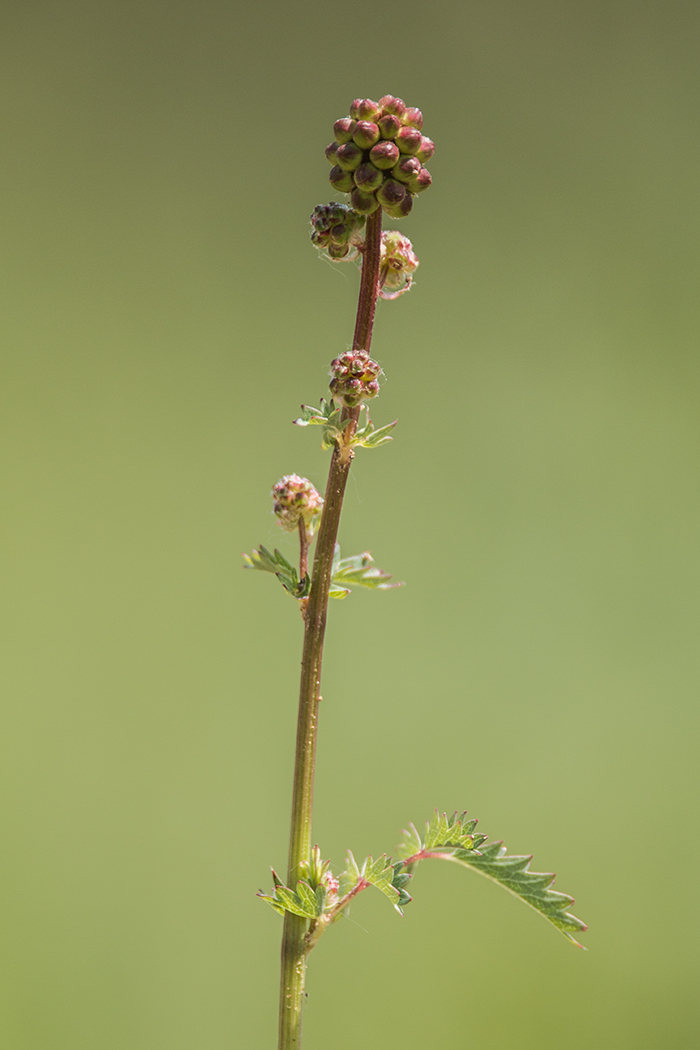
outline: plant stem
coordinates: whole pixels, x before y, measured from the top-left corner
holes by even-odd
[[[315,758],[323,644],[325,632],[332,564],[345,489],[352,459],[352,450],[336,445],[333,451],[313,567],[312,583],[304,620],[304,636],[297,731],[287,885],[294,888],[300,876],[302,865],[310,860]],[[306,940],[307,922],[305,918],[285,912],[282,942],[278,1050],[301,1050],[303,996],[308,946]],[[382,211],[379,207],[367,220],[360,289],[353,348],[369,353],[377,298],[382,219]],[[347,437],[355,433],[360,407],[343,411]]]

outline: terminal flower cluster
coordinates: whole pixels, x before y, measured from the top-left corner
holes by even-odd
[[[424,163],[434,154],[434,142],[422,134],[423,118],[420,109],[406,106],[403,100],[386,94],[377,103],[370,99],[357,99],[352,103],[349,116],[337,120],[334,125],[335,140],[326,148],[326,157],[333,166],[329,180],[337,191],[349,193],[353,209],[365,215],[370,214],[380,207],[392,218],[398,219],[407,216],[412,209],[414,196],[431,186],[432,178]]]

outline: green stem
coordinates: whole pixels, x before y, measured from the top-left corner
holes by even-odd
[[[311,588],[306,609],[296,745],[287,886],[294,887],[300,875],[300,866],[309,861],[311,854],[311,832],[317,727],[323,645],[325,632],[332,564],[346,484],[352,460],[352,451],[336,445],[333,451],[313,567]],[[286,911],[282,938],[278,1050],[301,1050],[303,996],[308,946],[306,939],[308,920]],[[369,352],[377,298],[382,219],[381,207],[368,217],[353,349]],[[343,418],[348,438],[353,435],[361,409],[344,409]]]

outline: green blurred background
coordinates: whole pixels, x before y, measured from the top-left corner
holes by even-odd
[[[347,846],[360,855],[394,849],[405,822],[464,807],[513,852],[534,852],[534,870],[553,870],[591,928],[580,953],[530,911],[485,880],[447,864],[423,867],[403,921],[378,894],[366,894],[311,956],[304,1050],[444,1046],[534,1050],[689,1050],[698,1046],[696,903],[698,533],[698,5],[685,0],[561,0],[330,5],[232,4],[218,0],[5,3],[3,21],[3,389],[4,643],[1,1041],[10,1050],[268,1050],[275,1045],[279,918],[252,894],[285,866],[301,625],[295,605],[270,578],[241,572],[239,552],[261,543],[294,550],[270,516],[270,486],[293,470],[323,487],[328,463],[315,432],[290,427],[299,405],[324,394],[328,362],[351,341],[358,282],[356,267],[327,264],[309,244],[308,214],[331,197],[323,150],[354,96],[394,93],[421,107],[436,146],[432,186],[403,224],[422,262],[411,295],[380,306],[373,348],[388,375],[373,419],[401,419],[392,446],[356,457],[340,536],[346,555],[366,549],[408,586],[385,594],[358,593],[330,610],[313,836],[339,868]]]

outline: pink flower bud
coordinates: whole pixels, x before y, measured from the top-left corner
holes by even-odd
[[[399,203],[404,197],[406,193],[406,189],[402,184],[391,179],[387,179],[382,185],[377,192],[377,198],[382,206],[387,207],[392,207]]]
[[[381,108],[377,103],[370,99],[355,99],[350,108],[350,115],[357,120],[364,120],[375,121],[381,114]]]
[[[336,121],[334,125],[334,132],[336,140],[339,144],[344,144],[352,139],[357,121],[350,117],[345,117]]]
[[[395,115],[401,120],[404,116],[406,112],[406,106],[402,99],[389,95],[385,95],[379,100],[379,104],[384,114],[391,114]]]
[[[369,152],[370,161],[379,169],[387,169],[392,168],[399,158],[400,154],[398,147],[395,143],[388,141],[379,141]]]
[[[410,192],[405,194],[404,198],[397,204],[390,207],[384,206],[384,211],[388,216],[397,220],[404,218],[411,212],[413,205],[413,197]]]
[[[403,124],[417,128],[419,131],[423,125],[423,116],[421,110],[415,107],[408,107],[403,117]]]
[[[421,167],[420,171],[417,174],[408,184],[409,191],[414,194],[422,192],[428,188],[429,188],[432,182],[432,178],[428,169]]]
[[[370,121],[358,121],[355,130],[353,137],[354,143],[363,150],[369,149],[380,139],[380,132],[377,124]]]
[[[293,531],[298,525],[300,519],[304,520],[308,530],[313,532],[322,509],[323,500],[320,494],[308,479],[294,474],[285,476],[274,486],[271,494],[273,499],[273,512],[278,517],[280,526],[287,531]]]
[[[421,141],[423,137],[418,129],[408,126],[404,126],[398,132],[395,140],[401,153],[411,155],[416,154],[421,145]]]
[[[415,154],[422,163],[429,159],[433,156],[435,150],[435,146],[432,140],[426,136],[422,136],[420,145],[418,150]]]
[[[379,202],[375,194],[368,194],[357,188],[353,188],[350,199],[353,208],[361,214],[366,215],[373,213],[379,206]]]
[[[338,141],[333,141],[326,147],[325,152],[326,157],[332,165],[336,165],[337,159]]]
[[[363,158],[363,151],[353,142],[349,142],[339,146],[336,153],[337,164],[346,171],[351,172],[357,169],[362,162]]]
[[[397,180],[404,183],[410,183],[418,174],[421,169],[420,161],[415,157],[404,156],[392,169],[391,172],[392,177]]]
[[[387,114],[378,119],[377,124],[384,139],[393,140],[396,136],[402,125],[400,119],[396,116],[391,114]]]

